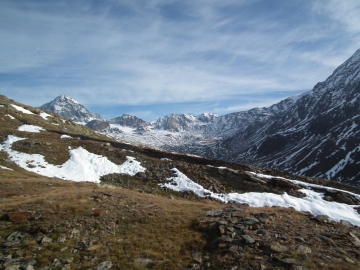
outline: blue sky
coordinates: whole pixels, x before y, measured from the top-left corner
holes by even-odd
[[[360,2],[356,0],[294,0],[290,1],[276,0],[177,0],[92,0],[42,0],[0,1],[0,93],[19,102],[38,107],[62,94],[69,95],[89,109],[108,119],[128,113],[150,121],[169,113],[186,113],[195,115],[205,112],[223,114],[271,105],[289,96],[311,90],[316,83],[325,79],[360,47]]]

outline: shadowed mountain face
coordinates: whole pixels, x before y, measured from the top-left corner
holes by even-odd
[[[360,62],[360,51],[357,51],[354,55],[338,68],[334,72],[326,81],[316,85],[313,90],[298,98],[294,104],[280,114],[274,114],[262,123],[253,123],[233,136],[216,144],[218,158],[234,161],[240,161],[259,166],[275,168],[298,174],[335,180],[360,185],[360,173],[358,169],[360,162]]]
[[[226,134],[219,132],[218,135],[219,139],[210,144],[197,145],[193,143],[187,143],[176,145],[167,145],[162,147],[168,150],[191,153],[212,158],[283,170],[296,174],[335,180],[360,186],[360,173],[358,169],[360,162],[360,60],[360,49],[353,56],[335,70],[326,81],[316,84],[313,90],[298,96],[288,98],[268,108],[257,108],[244,112],[223,116],[223,120],[236,115],[238,128],[236,132]],[[205,128],[214,129],[210,124]],[[230,126],[232,122],[228,122],[225,126]]]
[[[103,129],[97,125],[96,130],[119,139],[160,149],[193,154],[210,158],[284,170],[291,173],[313,177],[319,177],[348,183],[360,186],[360,173],[358,169],[360,162],[360,49],[355,54],[335,70],[326,81],[316,84],[312,90],[301,95],[290,97],[266,108],[255,108],[247,111],[233,113],[222,116],[211,114],[202,114],[198,116],[173,114],[162,117],[151,123],[141,120],[135,116],[125,115],[112,119],[107,123],[115,125],[111,128],[102,122]],[[40,107],[52,111],[70,119],[91,119],[78,117],[84,110],[83,106],[69,98],[70,102],[61,103],[53,101]],[[58,104],[51,107],[47,105],[54,103]]]

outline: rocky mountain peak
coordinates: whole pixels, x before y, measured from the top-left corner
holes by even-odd
[[[167,130],[173,132],[185,131],[190,129],[193,125],[196,119],[194,116],[186,114],[179,114],[181,115],[175,114],[171,114],[160,118],[155,121],[154,125],[156,129],[165,130]]]
[[[56,102],[65,102],[70,103],[79,104],[78,102],[69,96],[65,95],[61,95],[57,97],[53,100]]]
[[[196,117],[199,121],[207,123],[210,122],[219,117],[217,114],[207,113],[203,113],[201,114]]]
[[[127,114],[123,114],[122,116],[114,118],[109,121],[110,123],[119,125],[127,127],[135,128],[139,130],[145,130],[151,125],[150,123],[139,118],[138,117]]]
[[[93,120],[102,120],[101,116],[97,113],[93,113],[88,110],[82,105],[72,98],[68,96],[64,95],[60,95],[50,102],[43,105],[38,108],[49,111],[55,113],[73,121],[83,123],[87,123]]]

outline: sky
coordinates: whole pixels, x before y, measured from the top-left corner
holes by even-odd
[[[127,113],[149,121],[171,113],[185,113],[196,115],[206,112],[222,115],[258,107],[270,106],[289,96],[299,94],[311,90],[316,83],[324,80],[360,47],[360,2],[356,0],[227,0],[20,0],[0,0],[0,93],[18,102],[37,107],[52,100],[62,94],[70,96],[90,110],[99,113],[103,118],[110,119]]]

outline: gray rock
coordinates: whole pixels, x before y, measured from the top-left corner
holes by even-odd
[[[352,263],[350,264],[355,264],[355,261],[354,261],[348,257],[346,257],[343,259],[347,262]]]
[[[63,234],[59,236],[57,240],[57,242],[62,243],[64,243],[66,241],[67,237],[65,234]]]
[[[152,267],[152,266],[154,263],[155,262],[151,259],[147,258],[138,258],[134,260],[134,265],[137,267],[141,268],[145,268]]]
[[[330,202],[334,201],[333,197],[329,196],[324,196],[324,198],[323,199]]]
[[[259,220],[255,218],[245,217],[244,220],[244,224],[246,225],[250,225],[259,224],[260,222]]]
[[[112,266],[112,262],[110,261],[105,261],[103,262],[102,262],[95,267],[94,270],[107,270],[111,268]]]
[[[322,235],[318,236],[318,238],[322,240],[324,242],[326,242],[334,244],[334,241],[331,239],[325,236],[320,236]]]
[[[295,237],[295,240],[298,242],[302,242],[303,243],[306,241],[301,237]]]
[[[324,241],[322,240],[317,236],[314,236],[313,239],[316,240],[316,241],[321,243],[322,242]]]
[[[297,190],[301,188],[300,186],[293,183],[284,179],[278,178],[271,178],[270,180],[270,184],[280,188],[283,189],[292,189]]]
[[[317,215],[315,219],[320,222],[328,222],[329,218],[327,215]]]
[[[71,231],[70,238],[79,238],[80,236],[80,230],[79,230],[75,228]]]
[[[282,245],[277,242],[274,242],[269,245],[264,245],[263,247],[263,251],[265,254],[269,254],[269,255],[273,253],[283,253],[287,251],[288,249],[287,247]]]
[[[222,214],[222,210],[210,210],[212,211],[208,211],[206,214],[206,216],[218,217],[219,216]]]
[[[243,235],[242,237],[246,244],[251,244],[255,242],[255,238],[254,240],[251,236],[247,235]]]
[[[296,252],[298,252],[300,254],[305,254],[303,255],[311,253],[313,251],[308,247],[303,245],[299,245],[296,250]]]
[[[44,236],[41,241],[41,244],[46,243],[50,243],[54,240],[53,239],[47,236]]]
[[[341,224],[346,226],[347,227],[352,227],[353,225],[349,222],[345,220],[340,220],[340,222]]]
[[[342,203],[348,204],[351,205],[355,204],[352,199],[345,195],[346,194],[339,193],[341,194],[337,194],[336,199],[337,202]]]
[[[360,240],[351,232],[349,232],[350,236],[353,238],[352,241],[352,242],[355,246],[360,247]]]
[[[22,238],[21,232],[16,231],[12,233],[5,239],[10,242],[13,241],[17,240],[21,238]]]
[[[66,258],[61,261],[64,263],[70,263],[74,261],[74,257],[68,257],[70,258]]]
[[[193,251],[192,249],[191,254],[193,261],[198,262],[196,263],[200,263],[202,262],[201,253],[198,252],[194,250]]]
[[[8,248],[9,247],[15,246],[21,244],[21,241],[17,240],[18,241],[5,242],[3,245]]]

